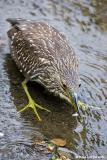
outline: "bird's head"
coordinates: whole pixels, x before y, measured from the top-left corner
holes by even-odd
[[[65,72],[60,72],[65,74],[62,74],[62,75],[58,73],[57,75],[57,73],[52,75],[50,79],[47,81],[45,81],[49,83],[46,83],[46,87],[50,90],[49,91],[57,95],[58,94],[61,98],[66,100],[71,103],[72,107],[73,107],[74,111],[79,113],[78,98],[77,92],[79,87],[81,86],[79,77],[78,72],[71,70],[71,72],[68,72],[66,75]]]

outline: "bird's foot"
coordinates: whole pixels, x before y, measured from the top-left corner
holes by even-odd
[[[28,108],[32,108],[37,117],[39,121],[43,121],[42,120],[39,115],[37,111],[37,107],[38,108],[42,110],[44,110],[48,112],[52,112],[51,111],[45,108],[44,108],[36,103],[30,96],[29,102],[26,106],[19,111],[19,112],[23,112],[24,111]]]
[[[95,106],[89,105],[83,102],[79,101],[78,100],[79,107],[84,111],[86,111],[91,108],[91,109],[100,110],[102,109],[100,108]]]

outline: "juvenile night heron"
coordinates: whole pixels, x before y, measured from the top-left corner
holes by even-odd
[[[6,19],[12,24],[12,28],[8,31],[8,35],[11,41],[11,51],[13,60],[15,61],[18,67],[22,73],[24,75],[25,79],[22,83],[22,85],[29,100],[29,102],[21,111],[20,109],[20,113],[29,107],[31,107],[34,111],[39,120],[42,120],[41,119],[37,112],[37,108],[49,111],[36,103],[31,97],[28,91],[26,84],[29,81],[34,81],[39,83],[43,85],[48,91],[60,96],[60,97],[65,99],[71,102],[73,108],[74,108],[75,112],[78,112],[79,110],[77,102],[77,96],[76,92],[79,86],[78,64],[78,59],[77,61],[76,56],[72,48],[69,46],[65,36],[53,27],[43,22],[36,22],[28,20],[18,19]]]

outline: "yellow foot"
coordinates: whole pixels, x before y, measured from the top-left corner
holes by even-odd
[[[87,111],[89,107],[88,105],[80,101],[78,101],[79,106],[83,111]]]
[[[23,108],[18,112],[23,112],[24,111],[28,108],[32,108],[37,117],[39,121],[43,121],[42,120],[39,115],[37,111],[37,107],[38,108],[42,110],[44,110],[48,112],[52,112],[51,111],[45,108],[44,108],[36,103],[35,102],[32,98],[30,98],[29,103]]]
[[[101,108],[93,106],[89,106],[89,105],[84,103],[80,101],[78,101],[79,106],[83,111],[87,111],[89,108],[96,109],[96,110],[101,109]]]
[[[22,83],[22,86],[27,96],[29,101],[28,105],[27,105],[22,109],[18,112],[23,112],[25,110],[30,107],[31,108],[35,111],[34,112],[36,115],[39,121],[41,121],[42,120],[39,115],[37,111],[37,108],[50,112],[50,110],[46,109],[39,105],[35,103],[35,102],[31,97],[28,90],[26,83],[26,81],[25,79]]]

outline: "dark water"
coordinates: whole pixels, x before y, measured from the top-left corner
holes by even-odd
[[[67,139],[67,148],[75,154],[73,155],[84,156],[88,156],[88,159],[99,159],[107,159],[107,0],[82,0],[84,1],[77,0],[28,0],[0,0],[0,160],[23,160],[27,159],[34,160],[46,160],[50,158],[39,150],[41,149],[31,145],[37,139],[51,139],[57,137]],[[29,19],[46,21],[54,26],[62,32],[66,34],[79,59],[80,65],[80,74],[82,86],[78,92],[80,99],[88,104],[101,108],[101,110],[94,109],[90,109],[85,113],[82,122],[75,117],[72,117],[71,109],[67,104],[59,99],[45,93],[43,89],[36,84],[29,84],[29,89],[32,95],[37,101],[38,103],[47,107],[52,110],[52,113],[47,113],[39,112],[44,122],[40,123],[35,119],[35,116],[30,109],[22,114],[16,112],[28,102],[20,84],[24,77],[19,73],[17,68],[11,58],[8,43],[8,39],[6,33],[10,26],[5,19],[11,17],[17,17]]]

